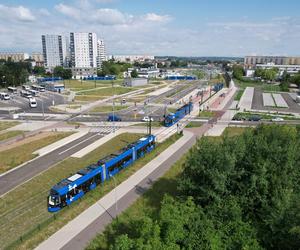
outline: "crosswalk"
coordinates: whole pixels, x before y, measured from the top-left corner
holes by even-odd
[[[106,135],[114,132],[115,130],[115,132],[122,127],[118,126],[99,126],[97,127],[92,128],[91,127],[90,132],[95,133]]]

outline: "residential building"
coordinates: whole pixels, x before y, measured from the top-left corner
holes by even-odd
[[[46,34],[48,35],[42,35],[42,43],[44,62],[45,66],[51,69],[57,66],[68,66],[68,45],[67,41],[65,37],[61,35],[52,35]]]
[[[107,59],[106,55],[106,51],[105,44],[103,39],[99,39],[97,42],[97,67],[100,68],[101,68],[102,62],[106,61]]]
[[[70,34],[70,51],[71,67],[74,68],[96,68],[97,66],[97,55],[98,57],[97,48],[97,35],[94,33],[85,33],[73,32],[71,33]]]
[[[156,58],[154,56],[148,55],[111,55],[110,54],[109,59],[114,59],[115,61],[122,62],[130,62],[128,63],[139,62],[152,61]]]
[[[300,57],[294,57],[276,56],[247,56],[244,58],[244,62],[245,68],[252,68],[257,66],[255,65],[261,64],[268,65],[266,64],[283,65],[300,65]]]
[[[29,54],[21,52],[0,52],[0,60],[6,60],[6,61],[10,59],[11,60],[15,62],[18,62],[23,61],[27,59],[29,59]]]
[[[30,57],[35,63],[36,66],[44,66],[44,58],[42,53],[38,52],[33,52]]]

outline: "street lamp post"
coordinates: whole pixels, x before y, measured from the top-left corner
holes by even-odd
[[[113,179],[115,188],[115,202],[116,216],[117,217],[118,208],[117,201],[117,189],[115,177],[110,174],[110,177]]]
[[[112,80],[112,84],[113,98],[113,103],[112,107],[113,115],[113,133],[115,133],[115,119],[114,108],[115,102],[114,97],[115,99],[114,92],[114,84]]]

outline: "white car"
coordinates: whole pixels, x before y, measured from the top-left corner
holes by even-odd
[[[10,96],[6,93],[0,93],[0,99],[3,100],[9,100],[10,98]]]
[[[29,104],[30,108],[36,108],[37,106],[37,102],[35,98],[29,98]]]
[[[153,122],[154,121],[152,117],[151,118],[148,116],[144,116],[146,117],[143,117],[142,121],[147,122],[151,122],[149,121]]]
[[[280,117],[276,117],[271,119],[273,120],[271,121],[275,122],[284,121],[284,119]]]

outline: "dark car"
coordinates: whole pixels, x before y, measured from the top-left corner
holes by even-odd
[[[258,115],[254,115],[252,116],[251,116],[247,119],[250,121],[260,121],[262,118]]]
[[[111,115],[108,116],[107,121],[122,121],[121,117],[120,117],[116,115],[111,114]]]

